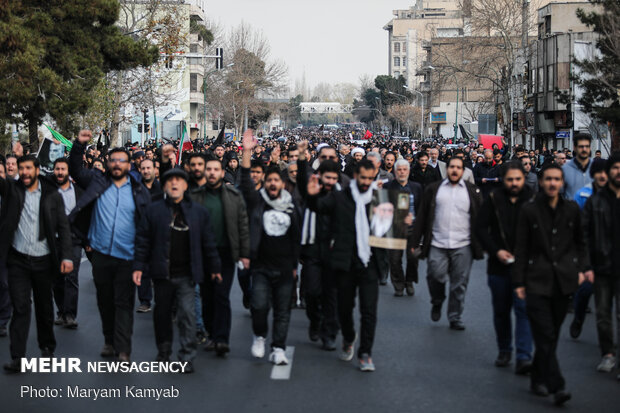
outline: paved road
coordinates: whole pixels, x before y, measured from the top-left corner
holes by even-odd
[[[373,357],[378,370],[374,373],[360,373],[355,364],[338,361],[336,352],[324,352],[307,339],[307,321],[302,310],[294,310],[287,344],[295,349],[290,380],[271,380],[272,366],[265,360],[257,361],[250,356],[251,322],[248,312],[242,308],[238,284],[233,287],[233,310],[232,351],[226,360],[218,359],[212,354],[201,351],[195,363],[197,371],[194,375],[155,374],[48,374],[0,375],[0,411],[48,412],[52,411],[73,412],[170,412],[188,409],[209,412],[476,412],[548,412],[552,402],[529,395],[529,379],[514,375],[512,369],[498,369],[493,366],[496,350],[492,326],[490,296],[486,283],[484,262],[475,262],[464,317],[468,330],[461,332],[448,330],[445,314],[439,323],[431,323],[429,299],[425,281],[418,285],[416,297],[394,298],[390,285],[381,288],[377,334]],[[576,412],[620,413],[620,386],[614,375],[597,373],[595,367],[599,359],[593,315],[589,315],[579,341],[570,340],[566,321],[559,347],[560,362],[574,399],[564,409]],[[77,331],[57,329],[57,357],[80,357],[82,362],[97,361],[102,339],[89,263],[84,261],[80,274],[81,290]],[[161,400],[125,398],[112,399],[20,398],[20,388],[25,385],[66,389],[66,385],[99,388],[123,388],[127,385],[151,388],[174,386],[181,391],[178,398]],[[152,360],[156,354],[151,314],[135,314],[134,361]],[[38,356],[36,338],[32,327],[28,350],[30,356]],[[0,359],[8,360],[8,340],[4,337],[0,342]],[[425,264],[421,262],[420,274],[425,275]]]

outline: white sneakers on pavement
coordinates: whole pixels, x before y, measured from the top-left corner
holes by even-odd
[[[276,348],[273,348],[271,353],[269,357],[269,361],[276,365],[288,365],[289,361],[286,356],[285,351],[281,348]]]
[[[254,336],[253,342],[251,347],[251,351],[252,355],[256,358],[263,358],[265,354],[265,338],[263,337],[258,336]]]

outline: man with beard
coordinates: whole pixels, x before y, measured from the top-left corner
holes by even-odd
[[[381,237],[386,235],[391,229],[393,224],[394,213],[394,209],[393,205],[389,202],[380,203],[380,204],[373,208],[373,215],[370,226],[372,236]]]
[[[593,279],[595,275],[594,286],[598,338],[602,359],[597,368],[599,372],[611,372],[617,364],[617,348],[614,344],[614,337],[618,337],[618,330],[620,325],[616,325],[616,336],[614,330],[612,313],[615,300],[616,320],[620,319],[620,259],[618,251],[620,251],[620,153],[614,152],[605,163],[605,169],[608,180],[605,186],[596,190],[586,203],[583,214],[583,224],[585,241],[588,246],[591,265],[585,275],[585,279]],[[593,163],[593,169],[597,166]],[[620,374],[616,377],[620,380]]]
[[[537,193],[538,191],[538,179],[536,173],[532,169],[532,161],[530,157],[525,155],[519,159],[523,166],[525,173],[525,184],[532,192]]]
[[[251,308],[254,338],[251,350],[253,357],[262,358],[265,353],[265,342],[268,331],[268,312],[273,305],[272,350],[268,360],[277,365],[285,365],[289,362],[285,354],[287,333],[290,319],[291,303],[299,259],[300,243],[300,217],[292,196],[284,188],[284,183],[278,167],[270,168],[265,174],[265,185],[258,192],[250,178],[251,154],[256,143],[253,137],[253,130],[247,129],[243,136],[242,175],[242,192],[247,205],[250,225],[250,246],[252,265],[252,285]]]
[[[360,160],[356,165],[354,177],[348,188],[342,191],[333,191],[324,197],[319,196],[321,191],[318,175],[311,176],[307,188],[309,208],[317,213],[331,215],[332,225],[330,264],[336,279],[338,295],[338,313],[343,336],[342,350],[339,358],[344,361],[350,361],[355,355],[354,347],[357,339],[353,316],[356,294],[359,289],[359,305],[361,317],[361,341],[357,354],[361,371],[374,371],[375,367],[371,357],[376,327],[380,269],[375,250],[369,246],[370,228],[367,209],[372,199],[373,190],[379,185],[374,181],[376,172],[374,164],[369,160]]]
[[[412,169],[411,167],[410,180],[411,180],[420,184],[424,190],[429,184],[442,180],[439,171],[432,167],[429,167],[428,163],[429,159],[429,155],[423,151],[417,154],[416,159],[416,163]]]
[[[394,296],[402,298],[405,288],[408,296],[413,296],[415,292],[413,284],[418,282],[418,259],[411,252],[411,244],[407,249],[407,253],[406,276],[403,272],[402,265],[403,250],[389,250],[391,280],[395,290]],[[407,231],[408,240],[410,238],[414,216],[418,213],[421,204],[423,191],[421,185],[415,182],[409,180],[410,170],[409,163],[405,160],[401,159],[395,163],[395,169],[396,179],[389,183],[384,189],[391,191],[408,194],[410,204],[409,209],[410,215],[405,222],[408,226]]]
[[[306,314],[310,322],[309,331],[309,337],[312,342],[322,340],[322,349],[333,352],[336,348],[335,340],[339,329],[336,306],[337,298],[337,292],[329,260],[331,233],[331,219],[329,214],[318,214],[306,208],[303,215],[301,260],[303,265],[301,276],[301,289],[306,305]],[[322,148],[319,154],[320,163],[317,171],[320,178],[321,188],[320,197],[326,196],[333,191],[341,190],[341,186],[338,182],[340,174],[340,166],[335,159],[330,159],[335,153],[334,148]],[[299,172],[297,178],[299,190],[303,198],[307,199],[307,184],[311,170],[306,159],[307,141],[301,141],[298,145],[300,152],[298,162]]]
[[[590,174],[591,139],[590,135],[579,134],[574,137],[574,149],[577,156],[567,163],[562,167],[564,179],[563,197],[568,200],[573,200],[576,192],[581,188],[592,182]]]
[[[429,185],[425,190],[420,212],[416,218],[410,243],[413,247],[412,254],[424,237],[420,258],[428,257],[427,278],[432,307],[431,314],[432,321],[437,322],[441,317],[442,305],[446,298],[445,291],[446,282],[450,281],[448,309],[448,317],[451,329],[459,331],[465,330],[465,326],[461,319],[464,308],[464,302],[473,259],[483,259],[483,253],[474,235],[475,223],[482,200],[479,188],[462,179],[465,166],[463,160],[454,156],[448,161],[447,168],[448,179]]]
[[[375,167],[375,180],[381,180],[387,183],[386,181],[392,181],[394,178],[393,174],[382,169],[381,166],[381,155],[377,152],[369,152],[366,158],[372,161]]]
[[[536,395],[545,397],[553,393],[555,405],[562,405],[572,397],[565,387],[565,381],[562,376],[556,354],[562,324],[567,312],[570,295],[576,291],[579,283],[585,279],[584,271],[589,266],[579,207],[575,202],[563,199],[560,195],[564,182],[562,169],[554,164],[547,164],[540,172],[539,184],[541,192],[522,207],[518,222],[515,249],[515,266],[512,272],[512,282],[518,298],[526,300],[526,308],[535,344],[535,352],[531,374],[531,391]],[[593,275],[588,273],[588,281],[593,282]]]
[[[58,310],[55,325],[61,325],[67,328],[73,329],[77,328],[78,324],[76,320],[78,307],[78,301],[79,285],[78,278],[82,252],[82,248],[81,241],[76,237],[72,235],[72,242],[73,270],[68,274],[60,274],[54,281],[54,297]],[[69,178],[69,166],[67,158],[59,158],[55,160],[53,168],[53,178],[63,199],[65,214],[68,216],[76,205],[77,201],[82,195],[82,190],[71,182]]]
[[[13,313],[9,328],[11,361],[3,367],[10,373],[20,372],[20,359],[26,356],[26,349],[31,317],[31,296],[34,302],[38,342],[42,357],[53,357],[56,345],[53,327],[54,314],[52,292],[53,276],[58,270],[63,274],[69,274],[73,269],[73,260],[71,244],[71,234],[62,199],[56,188],[39,178],[39,161],[34,155],[25,155],[18,159],[19,181],[0,178],[0,193],[6,206],[4,218],[6,222],[0,242],[0,258],[7,258],[9,292],[13,308]]]
[[[439,171],[441,179],[445,179],[447,175],[446,168],[446,163],[443,161],[439,160],[439,151],[437,148],[434,148],[430,149],[430,156],[429,165]]]
[[[232,285],[236,262],[241,261],[245,270],[249,269],[250,263],[250,238],[247,212],[241,193],[231,185],[224,184],[224,172],[221,161],[216,158],[205,160],[204,155],[193,153],[189,158],[191,177],[190,197],[198,204],[204,206],[209,212],[212,227],[220,260],[222,264],[221,280],[214,280],[206,279],[200,286],[202,301],[202,317],[208,337],[206,349],[215,351],[218,356],[223,356],[230,351],[229,343],[231,320],[230,292]]]
[[[237,190],[240,186],[240,178],[241,178],[239,166],[239,161],[237,153],[233,151],[229,152],[228,159],[225,170],[225,177],[224,179],[225,183],[233,185]]]
[[[132,279],[132,264],[134,253],[136,227],[150,201],[150,195],[147,189],[129,174],[130,166],[129,154],[124,148],[115,148],[108,152],[108,172],[105,174],[96,169],[84,169],[82,162],[85,146],[92,137],[91,131],[82,130],[75,141],[69,156],[69,172],[84,192],[69,217],[74,231],[93,251],[92,261],[93,276],[97,294],[97,303],[101,319],[104,338],[104,346],[101,352],[101,357],[112,357],[117,354],[120,361],[129,361],[131,352],[131,337],[133,330],[133,312],[135,297],[135,286]]]
[[[222,144],[217,144],[213,150],[213,154],[222,162],[225,154],[225,146]]]
[[[163,191],[161,185],[159,181],[156,177],[156,172],[155,165],[153,160],[148,158],[143,160],[140,164],[140,169],[141,181],[148,190],[151,196],[151,200],[157,200],[163,198]]]
[[[391,174],[393,178],[395,172],[393,168],[396,161],[396,153],[392,151],[387,151],[384,157],[383,166],[382,170],[387,173]]]
[[[344,174],[351,178],[352,178],[357,164],[364,158],[365,154],[365,150],[360,147],[355,147],[351,152],[351,157],[344,170]]]
[[[499,353],[494,365],[498,367],[507,367],[510,363],[513,351],[512,336],[511,310],[514,310],[516,323],[514,333],[516,348],[516,374],[526,374],[531,370],[532,336],[525,308],[525,301],[517,297],[512,288],[511,272],[513,268],[518,215],[522,207],[534,194],[526,184],[523,163],[515,160],[502,165],[502,188],[495,189],[483,202],[476,227],[476,234],[485,251],[489,254],[487,265],[488,283],[492,295],[493,319]]]
[[[493,150],[487,148],[484,153],[484,162],[476,164],[473,171],[476,184],[481,190],[483,197],[486,197],[493,189],[498,188],[500,184],[499,179],[499,169],[495,164],[493,154]]]

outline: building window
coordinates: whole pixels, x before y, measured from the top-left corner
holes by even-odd
[[[165,68],[168,69],[172,69],[174,65],[174,61],[172,56],[167,56],[165,59]]]
[[[394,73],[394,77],[396,78],[400,77],[400,73],[399,71],[395,71]]]
[[[196,44],[190,44],[190,53],[198,53],[198,46],[200,45]]]
[[[538,69],[537,82],[538,88],[537,86],[537,91],[540,93],[544,92],[544,69],[543,67],[539,67]]]
[[[403,57],[402,62],[402,66],[405,67],[408,65],[406,63],[407,59]]]
[[[400,67],[400,57],[394,57],[394,66],[396,67]]]
[[[190,76],[190,92],[197,92],[198,90],[198,75],[195,73],[191,73]]]
[[[403,42],[402,47],[402,52],[405,53],[406,53],[407,50],[406,43]]]
[[[554,65],[549,65],[547,68],[547,91],[553,91],[554,89]]]
[[[400,53],[401,49],[400,47],[400,43],[396,42],[395,44],[394,42],[394,52],[396,53]]]

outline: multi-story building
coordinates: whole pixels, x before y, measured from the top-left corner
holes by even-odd
[[[526,118],[530,135],[535,138],[536,146],[554,148],[572,147],[572,138],[575,133],[588,133],[593,137],[593,149],[600,149],[605,152],[609,134],[606,126],[597,122],[588,115],[576,101],[581,95],[581,89],[570,79],[578,74],[578,67],[574,64],[574,60],[586,60],[597,53],[596,44],[597,36],[577,18],[576,13],[578,8],[588,11],[596,8],[591,2],[578,2],[552,3],[538,9],[538,39],[531,47],[530,57],[528,62]]]
[[[463,34],[464,20],[460,6],[461,0],[415,0],[415,4],[408,9],[392,11],[394,16],[383,28],[388,32],[388,74],[397,78],[402,75],[409,87],[416,87],[422,79],[416,76],[416,72],[425,66],[426,53],[423,47],[424,43],[430,41],[432,37],[438,34],[444,36],[458,36]]]
[[[203,54],[206,46],[198,31],[191,29],[197,25],[204,26],[206,21],[206,0],[159,0],[155,18],[161,17],[167,13],[172,13],[175,23],[181,24],[181,31],[179,35],[184,41],[173,51],[161,52],[165,54],[162,58],[163,64],[158,65],[153,74],[153,89],[156,95],[164,98],[150,99],[148,107],[151,123],[154,119],[153,112],[155,110],[158,137],[177,138],[181,136],[184,126],[193,140],[203,133],[204,121],[208,130],[212,130],[212,122],[207,112],[207,119],[204,119],[204,97],[202,90],[205,68],[209,64],[201,57],[189,57]],[[121,9],[120,23],[127,20],[123,13],[131,12],[137,16],[151,12],[145,7],[153,2],[143,0],[121,0],[127,6]],[[138,115],[132,124],[125,125],[123,133],[124,140],[136,140],[141,135],[137,128],[142,118]],[[137,21],[134,30],[139,31],[148,19],[141,17],[129,16]],[[141,108],[128,108],[128,110],[140,113]],[[153,129],[150,136],[156,136]]]

